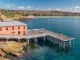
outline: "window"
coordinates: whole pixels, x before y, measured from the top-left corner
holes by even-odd
[[[18,31],[19,36],[20,35],[20,31]]]
[[[12,30],[14,30],[14,27],[12,27]]]
[[[23,35],[25,35],[26,34],[24,30]]]
[[[6,30],[8,30],[8,27],[6,27]]]
[[[2,31],[2,28],[0,26],[0,31]]]
[[[17,28],[20,29],[20,26]]]
[[[14,32],[11,33],[14,34]]]
[[[25,26],[22,28],[25,29]]]

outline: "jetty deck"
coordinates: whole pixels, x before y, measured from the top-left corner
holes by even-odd
[[[15,38],[20,39],[24,38],[27,39],[39,37],[46,36],[48,35],[61,40],[64,41],[71,40],[75,39],[73,38],[72,37],[61,34],[50,31],[46,29],[30,29],[32,30],[28,30],[28,34],[26,35],[0,35],[0,38],[8,38],[6,39]]]
[[[33,38],[35,42],[35,45],[38,40],[37,38],[42,37],[43,37],[44,42],[46,39],[47,39],[53,42],[54,43],[58,43],[61,48],[62,46],[65,50],[65,46],[69,45],[67,46],[71,47],[72,43],[70,42],[72,41],[76,38],[73,38],[69,36],[67,36],[63,34],[61,34],[47,30],[48,29],[30,29],[32,30],[28,30],[28,34],[26,35],[0,35],[0,40],[2,38],[6,38],[7,41],[9,41],[9,39],[18,39],[19,42],[21,39],[25,39],[28,44],[29,44],[30,39],[32,39]]]
[[[46,29],[32,29],[34,30],[29,30],[28,33],[27,38],[39,37],[43,36],[47,36],[48,35],[61,40],[63,41],[72,40],[75,38],[72,38],[72,37],[61,34],[50,31]]]

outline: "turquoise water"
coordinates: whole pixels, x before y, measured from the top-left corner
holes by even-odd
[[[39,19],[34,19],[30,21],[26,22],[23,23],[26,23],[28,25],[28,29],[44,28],[48,29],[52,31],[60,33],[65,34],[69,36],[71,36],[75,38],[75,41],[72,49],[68,52],[67,53],[65,52],[56,51],[55,48],[53,48],[45,46],[39,46],[38,44],[38,46],[31,49],[29,49],[28,53],[27,51],[25,55],[20,58],[20,59],[25,60],[79,60],[80,58],[80,18],[37,18]]]

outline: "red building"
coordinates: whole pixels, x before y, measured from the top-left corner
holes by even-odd
[[[25,24],[19,21],[0,21],[0,34],[3,35],[24,35],[28,34],[27,31],[27,24]]]

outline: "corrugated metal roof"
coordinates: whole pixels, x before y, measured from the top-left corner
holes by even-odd
[[[3,26],[17,26],[24,25],[28,25],[19,21],[0,21],[0,27]]]

